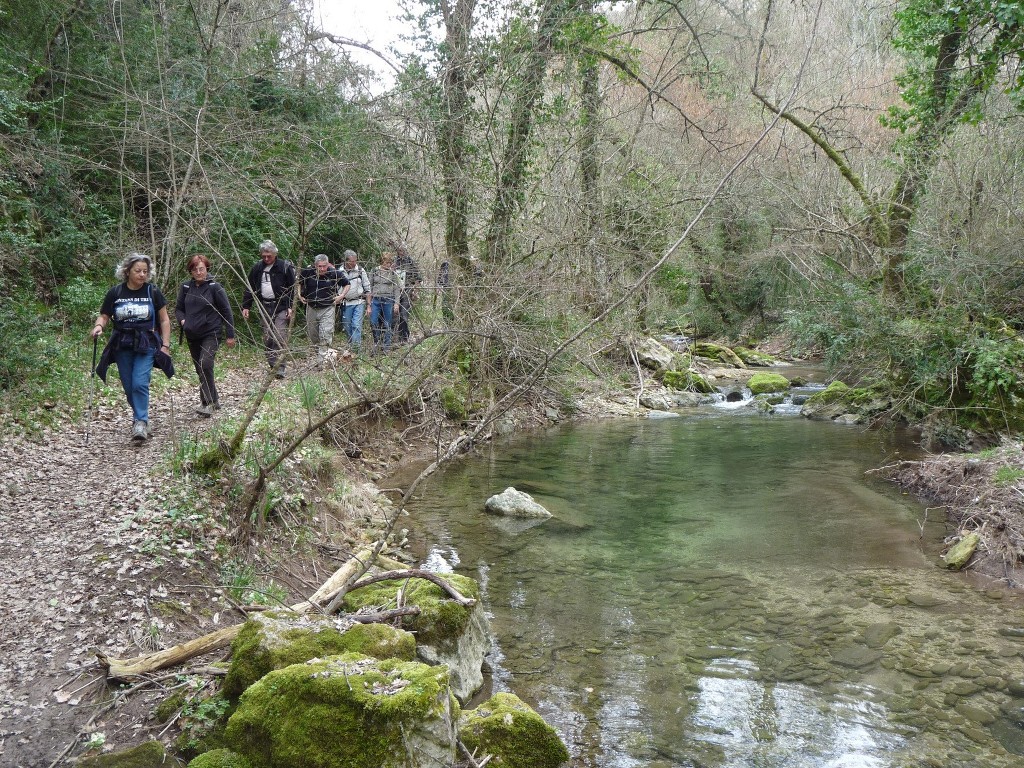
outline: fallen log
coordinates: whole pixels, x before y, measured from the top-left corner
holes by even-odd
[[[242,624],[236,624],[158,652],[127,659],[110,658],[100,651],[96,653],[97,659],[109,678],[122,681],[140,677],[187,661],[197,656],[212,652],[229,646],[240,631]],[[292,612],[305,613],[318,609],[323,601],[340,590],[355,574],[364,570],[367,561],[371,556],[371,549],[361,551],[345,563],[308,599],[289,607]]]

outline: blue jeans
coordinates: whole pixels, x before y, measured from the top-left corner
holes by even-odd
[[[393,330],[392,326],[393,316],[394,300],[390,298],[383,299],[373,298],[370,317],[373,339],[375,348],[387,352],[391,346]]]
[[[155,350],[137,351],[130,349],[116,351],[114,360],[117,366],[120,379],[135,420],[149,421],[150,382],[153,365]]]
[[[361,334],[366,305],[365,301],[360,301],[350,305],[346,303],[343,307],[343,314],[342,321],[344,331],[350,343],[353,350],[358,352],[361,344]]]

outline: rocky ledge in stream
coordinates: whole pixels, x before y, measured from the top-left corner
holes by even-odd
[[[556,768],[568,759],[567,749],[555,731],[527,705],[511,694],[497,694],[476,708],[463,711],[462,706],[482,685],[481,667],[490,643],[476,581],[454,574],[430,579],[390,573],[372,575],[344,597],[341,616],[311,615],[292,610],[274,610],[252,616],[236,634],[220,691],[189,706],[209,713],[205,719],[194,719],[177,740],[176,751],[193,768],[290,768],[307,765],[376,766],[383,768],[433,768],[439,765],[482,765],[488,755],[499,765]],[[167,765],[170,758],[157,741],[126,752],[85,758],[79,765],[88,768],[131,765],[135,768]],[[183,706],[185,693],[168,698],[157,710],[157,716],[169,717]],[[402,619],[403,629],[375,622],[383,616]]]

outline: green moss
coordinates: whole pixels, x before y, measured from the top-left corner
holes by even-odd
[[[692,391],[704,394],[710,394],[716,392],[716,388],[701,375],[687,370],[668,370],[661,374],[662,383],[667,387],[674,390]]]
[[[188,763],[188,768],[251,768],[251,763],[243,756],[233,751],[226,749],[216,749],[209,752],[203,753]]]
[[[850,388],[844,383],[840,381],[835,381],[823,390],[813,395],[807,400],[807,404],[830,404],[843,402],[847,402],[850,391]]]
[[[777,373],[762,373],[753,374],[747,385],[753,395],[757,395],[788,391],[790,384],[789,380]]]
[[[495,756],[495,764],[515,768],[555,768],[569,759],[568,750],[555,731],[533,710],[513,694],[499,693],[475,709],[463,713],[459,720],[459,737],[470,751]]]
[[[166,768],[168,761],[163,745],[157,741],[150,741],[133,748],[118,752],[82,758],[76,764],[82,768]]]
[[[472,607],[465,607],[447,597],[440,587],[423,579],[403,579],[399,581],[378,583],[350,592],[345,599],[345,609],[352,612],[364,608],[375,607],[383,609],[395,606],[397,590],[404,587],[404,600],[407,605],[417,605],[421,611],[420,615],[404,617],[403,626],[415,634],[418,643],[434,646],[445,652],[453,651],[458,639],[464,632],[469,623]],[[479,586],[473,579],[456,574],[448,574],[444,577],[464,596],[479,600]]]
[[[747,366],[768,366],[775,365],[777,361],[772,356],[741,346],[733,347],[733,351]]]
[[[186,700],[186,695],[184,691],[179,691],[161,702],[153,711],[153,716],[156,721],[160,723],[165,723],[181,709]]]
[[[407,632],[380,624],[368,625],[356,624],[349,627],[329,617],[302,616],[288,612],[275,611],[255,616],[243,626],[232,645],[232,662],[222,688],[224,695],[235,701],[248,687],[271,671],[315,658],[355,651],[379,658],[414,659],[416,639]]]
[[[418,662],[373,659],[353,653],[314,660],[271,672],[245,692],[227,726],[227,740],[234,749],[247,757],[255,768],[280,768],[284,766],[370,768],[391,764],[388,757],[405,755],[406,734],[417,731],[423,723],[442,722],[449,717],[448,668],[430,667]]]
[[[732,350],[725,346],[707,342],[696,342],[692,348],[693,354],[700,357],[717,361],[723,364],[739,368],[745,368],[746,366],[740,358]]]

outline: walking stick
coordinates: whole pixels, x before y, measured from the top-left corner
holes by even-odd
[[[96,382],[95,384],[98,347],[98,336],[93,337],[94,344],[91,371],[90,369],[90,393],[87,407],[88,409],[86,422],[85,439],[85,445],[89,444],[95,396]]]

